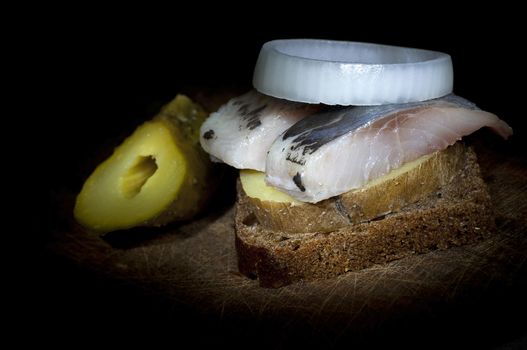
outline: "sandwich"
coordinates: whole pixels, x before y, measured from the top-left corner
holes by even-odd
[[[481,110],[473,103],[452,93],[453,79],[450,56],[438,52],[361,43],[298,39],[272,41],[263,46],[256,65],[253,83],[255,89],[230,100],[204,122],[200,130],[200,143],[213,159],[240,169],[235,215],[235,242],[240,272],[251,278],[257,278],[262,287],[279,287],[299,281],[328,278],[416,254],[477,242],[491,234],[495,228],[490,198],[480,173],[475,152],[463,144],[462,138],[486,126],[505,139],[512,134],[512,129],[495,115]]]

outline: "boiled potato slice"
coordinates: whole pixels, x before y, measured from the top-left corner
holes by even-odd
[[[397,212],[406,206],[431,196],[436,196],[442,187],[450,182],[454,177],[461,174],[465,163],[465,146],[459,143],[444,150],[430,155],[424,156],[397,169],[384,176],[370,182],[362,188],[345,193],[314,204],[300,202],[265,183],[265,174],[251,170],[240,170],[240,182],[244,193],[249,199],[247,203],[261,225],[266,228],[289,233],[322,232],[330,232],[342,227],[379,218],[387,214]]]

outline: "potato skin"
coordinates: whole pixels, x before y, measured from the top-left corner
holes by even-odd
[[[451,182],[454,177],[463,171],[466,148],[461,142],[433,154],[415,163],[405,172],[396,176],[392,175],[371,183],[362,189],[354,190],[328,199],[315,204],[307,203],[296,205],[286,202],[275,202],[247,196],[247,203],[261,225],[265,228],[290,233],[319,232],[330,232],[343,227],[382,218],[386,214],[398,212],[406,206],[419,201],[430,196],[440,196],[441,188]],[[244,190],[240,184],[240,191]]]

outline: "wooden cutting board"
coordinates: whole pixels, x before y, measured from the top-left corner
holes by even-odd
[[[169,306],[162,312],[173,314],[172,320],[180,326],[180,334],[199,329],[200,339],[207,338],[237,340],[258,339],[258,345],[283,346],[305,344],[327,346],[399,341],[404,344],[411,339],[427,339],[428,345],[447,344],[457,336],[464,336],[469,345],[475,338],[486,339],[484,334],[513,326],[521,331],[526,326],[511,319],[526,311],[524,298],[527,278],[527,174],[526,157],[515,142],[504,142],[493,135],[481,134],[471,142],[475,148],[496,209],[498,230],[493,237],[479,244],[419,255],[326,280],[294,284],[280,289],[262,289],[257,282],[238,274],[234,243],[232,197],[226,201],[219,201],[206,214],[192,222],[172,225],[161,229],[143,229],[117,233],[104,239],[89,235],[70,218],[75,193],[62,194],[60,199],[65,226],[56,231],[48,250],[70,262],[111,280],[120,280]],[[233,193],[234,187],[232,181],[226,187]],[[186,321],[182,317],[192,319],[185,329]]]

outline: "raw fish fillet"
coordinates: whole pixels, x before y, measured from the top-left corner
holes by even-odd
[[[282,190],[299,200],[314,203],[362,187],[368,182],[422,156],[445,149],[465,136],[483,127],[489,127],[505,139],[512,134],[512,129],[495,115],[478,109],[473,103],[454,95],[449,95],[443,98],[415,103],[338,108],[312,115],[300,121],[286,131],[274,142],[269,151],[266,164],[266,182]]]
[[[252,169],[264,171],[267,152],[275,139],[284,131],[301,119],[319,109],[319,106],[288,101],[267,96],[253,90],[241,96],[232,99],[209,117],[203,124],[200,130],[200,141],[203,148],[216,160],[222,161],[234,167],[241,169]]]

